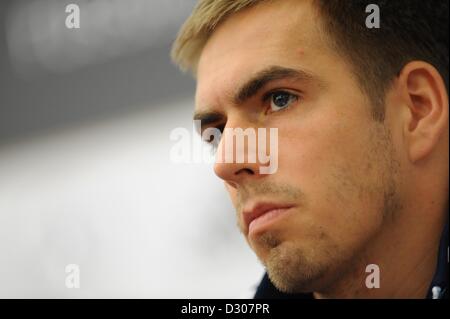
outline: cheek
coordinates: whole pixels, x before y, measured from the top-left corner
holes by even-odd
[[[379,172],[373,161],[371,136],[367,128],[359,121],[344,117],[339,118],[339,114],[335,113],[328,116],[309,117],[307,124],[287,125],[280,134],[280,155],[279,172],[283,179],[302,190],[305,194],[305,211],[298,216],[299,227],[306,224],[312,229],[321,229],[335,241],[343,243],[373,233],[380,224],[381,208],[383,189],[379,176]]]

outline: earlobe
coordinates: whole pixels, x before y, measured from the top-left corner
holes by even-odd
[[[407,116],[403,128],[408,150],[409,160],[414,163],[428,157],[437,147],[441,138],[445,133],[448,127],[448,114],[449,110],[448,97],[448,93],[441,75],[433,66],[425,62],[419,61],[414,61],[406,65],[403,69],[400,75],[400,80],[403,84],[405,95],[404,94]]]

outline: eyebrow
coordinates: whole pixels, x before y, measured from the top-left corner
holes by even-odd
[[[241,86],[232,97],[232,100],[235,105],[239,105],[244,103],[249,99],[256,95],[260,90],[268,84],[273,81],[284,79],[289,79],[306,82],[312,82],[313,80],[317,80],[315,76],[303,70],[299,70],[280,66],[271,66],[258,72]],[[201,127],[219,122],[224,121],[225,117],[222,113],[215,111],[196,111],[193,116],[194,120],[201,120]]]
[[[245,103],[249,99],[254,96],[265,86],[269,83],[273,81],[284,79],[291,79],[299,81],[310,82],[315,78],[312,74],[302,70],[298,70],[279,66],[271,66],[257,73],[249,80],[243,85],[237,91],[233,98],[233,102],[237,105]]]
[[[195,112],[193,117],[194,121],[201,121],[201,129],[202,131],[204,127],[215,123],[222,122],[225,120],[225,116],[222,113],[213,111],[208,111],[204,112]]]

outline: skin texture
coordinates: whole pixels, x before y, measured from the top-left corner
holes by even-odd
[[[316,298],[366,298],[425,297],[436,263],[438,242],[446,217],[445,210],[448,200],[448,97],[441,76],[432,66],[424,62],[414,61],[405,66],[386,94],[386,115],[384,123],[372,119],[370,101],[360,88],[349,64],[328,45],[316,9],[311,1],[286,0],[263,3],[232,15],[215,30],[201,54],[197,71],[196,112],[216,112],[224,117],[207,126],[223,126],[227,128],[278,128],[278,170],[274,175],[259,174],[259,163],[215,163],[215,173],[222,179],[236,209],[238,225],[250,246],[267,269],[270,278],[277,288],[286,292],[314,292]],[[269,227],[250,234],[243,220],[243,209],[258,200],[293,205],[292,209]],[[267,84],[248,100],[238,103],[233,97],[241,86],[260,71],[275,66],[303,70],[312,76],[308,79],[278,79]],[[298,96],[286,109],[272,111],[270,101],[263,101],[264,94],[273,90],[282,90]],[[376,264],[380,267],[381,285],[380,289],[368,289],[365,284],[368,264]],[[223,138],[218,147],[223,148]]]

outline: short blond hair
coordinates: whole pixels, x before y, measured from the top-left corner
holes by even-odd
[[[173,45],[171,53],[172,60],[184,71],[190,71],[195,74],[200,55],[207,41],[218,25],[229,16],[246,8],[266,0],[199,0],[191,15],[182,26]]]
[[[401,69],[409,62],[415,60],[425,61],[437,67],[445,82],[448,90],[449,81],[448,42],[448,24],[449,0],[428,1],[418,0],[377,0],[383,6],[383,28],[369,28],[365,26],[367,0],[314,0],[321,18],[321,23],[331,48],[342,56],[351,67],[358,80],[361,87],[370,98],[374,107],[374,117],[380,121],[384,119],[384,100],[386,91]],[[183,70],[190,70],[195,77],[199,58],[204,47],[210,36],[221,22],[231,15],[246,8],[269,0],[199,0],[198,4],[181,29],[172,49],[172,59]]]

